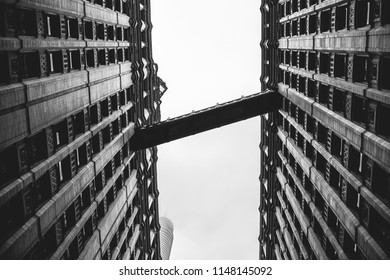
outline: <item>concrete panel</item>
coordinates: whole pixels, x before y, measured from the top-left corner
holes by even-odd
[[[365,52],[365,50],[367,43],[366,31],[360,31],[362,30],[356,31],[349,31],[345,32],[345,31],[333,33],[325,33],[316,35],[314,39],[314,48],[318,50],[329,51],[340,51],[347,52],[351,51],[358,52]]]
[[[103,8],[101,6],[88,3],[85,3],[85,14],[86,18],[93,20],[95,20],[101,22],[110,23],[108,24],[116,25],[117,23],[117,13],[111,10]]]
[[[109,160],[111,160],[115,155],[123,146],[124,145],[122,136],[120,135],[119,135],[113,139],[97,156],[93,158],[93,162],[95,163],[96,174],[97,174],[102,170]]]
[[[380,102],[385,104],[390,105],[390,95],[388,92],[377,90],[379,89],[368,88],[366,92],[366,97]]]
[[[312,115],[312,108],[314,101],[293,89],[288,89],[288,99],[291,101],[303,110],[309,114]]]
[[[55,0],[57,1],[49,0],[19,0],[17,6],[21,7],[32,8],[37,10],[41,10],[64,14],[65,15],[69,15],[75,17],[82,17],[84,13],[83,5],[83,1],[79,0]]]
[[[120,90],[120,79],[121,78],[118,77],[90,86],[91,102],[92,103],[93,103],[116,92]]]
[[[364,96],[366,89],[367,91],[367,86],[363,84],[353,83],[348,82],[344,80],[337,78],[330,77],[326,75],[322,74],[314,74],[314,79],[323,83],[334,86],[338,88],[343,89],[352,93],[354,93],[361,96]]]
[[[314,48],[314,44],[313,35],[308,35],[306,36],[299,36],[293,37],[288,39],[288,48],[290,49],[309,50],[313,50]]]
[[[9,114],[0,115],[0,149],[10,144],[19,140],[24,137],[28,134],[27,109],[21,109],[16,111],[8,113]]]
[[[364,253],[369,260],[387,260],[390,258],[386,254],[370,235],[367,231],[363,226],[359,226],[357,232],[357,242],[359,245],[360,250]]]
[[[5,51],[15,51],[20,49],[21,47],[21,40],[17,38],[0,38],[0,50]]]
[[[125,27],[130,27],[130,17],[125,14],[118,13],[117,15],[118,17],[118,25]]]
[[[25,86],[26,85],[28,101],[31,101],[64,91],[68,90],[88,84],[87,73],[85,70],[76,72],[65,74],[39,79],[27,81],[24,81]]]
[[[121,88],[124,89],[129,87],[133,84],[132,81],[131,77],[131,73],[127,73],[129,74],[122,75],[121,78]]]
[[[100,235],[98,230],[95,230],[92,236],[87,243],[82,251],[79,256],[79,259],[88,260],[93,260],[100,250]]]
[[[86,41],[72,40],[50,39],[42,39],[27,37],[29,38],[23,38],[22,41],[23,41],[22,46],[23,46],[22,50],[51,49],[58,49],[79,48],[85,48],[86,46]]]
[[[19,83],[15,83],[17,84],[13,84],[2,86],[0,86],[0,110],[6,109],[9,108],[25,103],[26,101],[25,93],[23,84]]]
[[[92,68],[88,70],[87,70],[89,74],[89,82],[92,83],[96,82],[100,80],[106,79],[110,77],[118,76],[120,72],[119,65],[115,64],[117,65],[101,66],[96,68]]]
[[[379,53],[388,53],[389,51],[390,39],[390,25],[385,25],[387,26],[380,27],[373,29],[368,32],[369,37],[368,44],[368,52]]]

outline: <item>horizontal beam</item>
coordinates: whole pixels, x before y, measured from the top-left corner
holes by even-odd
[[[135,129],[135,133],[130,141],[131,150],[135,151],[158,145],[199,133],[226,125],[278,110],[281,107],[282,99],[281,95],[276,92],[270,91],[266,91],[244,97],[188,114],[146,126]]]

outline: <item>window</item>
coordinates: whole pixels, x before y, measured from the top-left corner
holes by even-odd
[[[327,143],[328,131],[328,129],[323,125],[319,122],[317,124],[317,141],[323,145],[325,147]]]
[[[381,82],[381,89],[383,89],[390,90],[390,80],[387,75],[390,73],[390,57],[382,57],[381,65],[382,63],[381,79],[380,84]]]
[[[341,30],[347,28],[347,14],[348,10],[347,5],[343,5],[336,8],[336,31],[339,30]]]
[[[117,27],[116,29],[116,33],[117,39],[118,41],[122,41],[122,37],[123,39],[122,34],[122,28],[121,27]]]
[[[115,49],[110,49],[108,52],[109,63],[115,63]]]
[[[106,8],[111,9],[113,8],[113,0],[106,0]]]
[[[36,12],[32,10],[19,10],[19,21],[20,27],[19,25],[20,31],[20,35],[27,36],[36,36],[37,34],[36,16]]]
[[[125,61],[129,61],[130,57],[130,53],[128,52],[130,52],[130,48],[126,48],[124,52],[125,52]]]
[[[310,98],[315,99],[316,97],[317,87],[316,82],[310,79],[308,81],[308,89],[307,96]]]
[[[28,52],[24,53],[20,53],[20,63],[21,64],[19,68],[22,72],[21,74],[23,79],[24,78],[28,78],[39,77],[41,73],[40,72],[40,61],[38,52]]]
[[[122,1],[120,0],[115,0],[115,10],[119,12],[121,12],[121,5]]]
[[[78,50],[71,50],[73,51],[69,51],[69,66],[71,70],[80,70],[81,68],[80,51]]]
[[[68,143],[68,127],[67,122],[68,121],[64,120],[54,126],[55,140],[55,146],[58,147],[59,147]]]
[[[334,89],[333,94],[333,111],[342,115],[344,115],[345,105],[345,93],[337,89]]]
[[[366,108],[366,101],[362,98],[355,96],[353,96],[352,99],[352,120],[362,125],[365,125],[367,117],[366,116],[367,111]]]
[[[93,23],[89,21],[85,21],[84,24],[85,38],[88,39],[94,39],[93,36],[93,27],[92,25]]]
[[[63,62],[62,51],[51,51],[53,52],[49,52],[49,57],[50,73],[61,73],[63,70]]]
[[[74,135],[76,136],[81,134],[85,132],[85,120],[84,111],[82,111],[73,116],[73,125]]]
[[[105,38],[105,29],[104,24],[96,23],[96,33],[97,39],[104,40]]]
[[[18,168],[17,153],[15,147],[11,147],[0,152],[0,186],[5,183],[12,179],[15,179],[18,175]]]
[[[330,57],[329,53],[321,53],[320,56],[320,73],[327,74],[329,73],[330,67]]]
[[[292,12],[294,13],[298,11],[298,1],[296,0],[292,0],[292,6],[291,4],[292,8]]]
[[[306,87],[306,78],[301,76],[299,78],[299,92],[304,93],[305,93]]]
[[[118,98],[117,94],[115,94],[111,96],[110,99],[111,103],[111,107],[112,111],[114,111],[118,110]]]
[[[78,168],[87,164],[88,160],[88,158],[86,144],[81,145],[79,148],[75,150],[76,155],[76,159],[77,165]]]
[[[98,123],[99,121],[98,106],[98,104],[95,104],[90,107],[90,121],[91,125],[94,125]]]
[[[314,15],[310,15],[309,18],[309,34],[316,33],[317,29],[317,17],[315,13]]]
[[[355,27],[358,28],[366,26],[370,24],[370,13],[371,3],[366,0],[362,0],[364,1],[356,1],[355,8]]]
[[[290,64],[290,51],[286,51],[285,54],[285,58],[286,64]]]
[[[34,190],[34,192],[33,190],[35,204],[37,209],[41,207],[46,201],[48,201],[51,196],[51,189],[50,176],[48,171],[44,175],[35,181]]]
[[[328,103],[329,88],[330,87],[322,84],[320,84],[319,89],[319,98],[318,102],[326,106]]]
[[[108,40],[113,40],[115,39],[114,34],[114,27],[112,25],[108,25],[107,28],[107,34]]]
[[[102,65],[106,65],[106,53],[105,49],[99,49],[98,52],[98,58],[99,66]]]
[[[347,59],[346,55],[335,54],[334,59],[334,76],[336,77],[345,78],[346,68],[347,63]]]
[[[334,133],[332,133],[331,146],[331,154],[341,161],[342,160],[343,152],[343,148],[342,150],[343,144],[343,142],[341,138],[339,137]]]
[[[299,68],[305,69],[306,67],[306,52],[301,52],[303,51],[299,52]]]
[[[122,48],[118,48],[117,51],[118,62],[123,62],[124,60],[123,50]]]
[[[61,37],[60,19],[58,15],[48,14],[46,16],[46,32],[47,36],[56,37]]]
[[[90,49],[91,50],[86,50],[86,59],[87,67],[95,67],[95,61],[94,54],[94,50]]]
[[[101,100],[100,105],[101,113],[102,117],[108,117],[109,115],[109,111],[110,111],[108,103],[108,100],[106,99],[102,101]]]
[[[60,184],[62,184],[71,179],[71,167],[70,156],[67,156],[66,158],[61,161],[59,161],[57,165],[58,175],[58,179]]]
[[[290,22],[287,22],[285,25],[285,37],[289,37],[291,35],[290,26]]]
[[[320,31],[322,32],[326,32],[331,30],[331,12],[330,10],[326,10],[321,12],[321,22]]]
[[[317,66],[317,56],[315,52],[309,52],[308,59],[308,70],[311,71],[315,71]]]
[[[68,38],[73,38],[78,39],[79,35],[79,28],[78,19],[72,18],[67,18],[67,24],[68,34]]]
[[[47,158],[46,134],[45,131],[43,131],[35,135],[30,138],[31,150],[31,162],[34,163],[38,162],[46,158]]]
[[[386,121],[389,120],[390,120],[390,108],[387,106],[383,105],[380,103],[379,105],[378,103],[377,118],[377,125],[376,130],[378,134],[388,138],[390,137],[390,127],[388,122]]]
[[[297,89],[297,75],[293,74],[291,74],[291,86],[293,89]]]
[[[298,34],[298,24],[297,20],[293,20],[295,21],[292,21],[292,36],[297,36]]]
[[[95,0],[95,2],[93,3],[103,6],[103,0]]]
[[[295,51],[293,51],[292,54],[292,66],[293,66],[297,67],[298,65],[297,66],[298,57],[298,53]]]
[[[300,17],[300,35],[306,35],[307,33],[307,21],[306,17],[302,17],[301,19]]]
[[[364,83],[367,82],[368,58],[363,56],[357,56],[357,54],[354,58],[353,73],[353,81],[356,82]]]
[[[111,136],[110,125],[108,125],[102,130],[103,136],[103,142],[104,144],[108,144],[111,140]]]

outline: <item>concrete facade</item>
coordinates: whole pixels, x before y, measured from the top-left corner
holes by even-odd
[[[155,147],[133,152],[129,142],[136,127],[150,124],[160,120],[160,99],[167,87],[157,75],[157,66],[152,59],[150,4],[149,0],[24,0],[18,1],[8,0],[0,3],[0,65],[1,69],[0,92],[0,259],[160,259],[158,197],[156,169],[157,151]]]

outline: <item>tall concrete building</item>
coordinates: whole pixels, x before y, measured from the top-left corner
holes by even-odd
[[[389,75],[390,65],[390,0],[262,0],[260,9],[262,14],[262,71],[261,82],[263,90],[273,89],[283,96],[282,105],[278,111],[261,116],[261,124],[264,132],[261,137],[260,237],[260,259],[388,259],[390,255],[390,83]]]
[[[166,89],[165,85],[157,75],[157,67],[152,58],[151,24],[149,0],[8,0],[0,2],[0,242],[0,259],[160,259],[158,197],[156,169],[157,149],[153,147],[135,152],[129,144],[135,126],[142,126],[160,120],[160,98]]]
[[[163,260],[169,260],[173,242],[174,236],[173,234],[174,228],[173,224],[171,220],[165,217],[160,217],[160,227],[161,225],[160,232],[160,238],[161,258]]]

